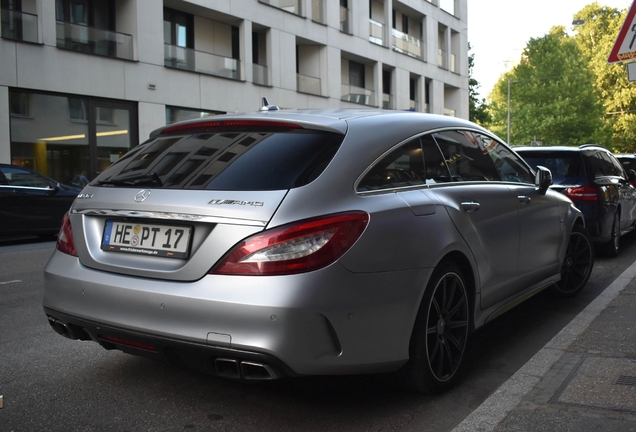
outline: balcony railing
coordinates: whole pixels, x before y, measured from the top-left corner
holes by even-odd
[[[422,47],[422,42],[418,39],[405,33],[399,31],[395,29],[392,29],[393,45],[393,49],[398,52],[408,55],[415,58],[424,59]]]
[[[35,15],[3,8],[1,11],[1,34],[2,38],[35,43],[38,43],[38,30],[37,15]]]
[[[345,7],[340,6],[340,31],[345,33],[352,34],[352,29],[351,25],[352,19],[351,14],[351,10]]]
[[[302,16],[302,7],[301,9],[302,0],[259,0],[259,2],[264,3],[269,5],[286,11],[297,15]]]
[[[443,113],[446,116],[450,116],[455,117],[456,115],[456,110],[448,108],[444,108]]]
[[[393,96],[389,94],[383,93],[382,98],[382,108],[385,109],[394,109],[394,98]]]
[[[253,83],[256,84],[268,86],[268,70],[267,66],[257,64],[253,63]]]
[[[375,92],[371,90],[366,89],[354,86],[346,85],[341,85],[341,93],[342,95],[341,100],[355,103],[364,105],[375,106]]]
[[[410,101],[409,99],[409,107],[410,111],[419,111],[419,102],[411,99]]]
[[[65,22],[58,21],[56,26],[57,40],[57,47],[87,53],[129,60],[133,60],[133,39],[131,35]]]
[[[439,67],[443,68],[448,70],[448,60],[447,51],[442,49],[438,49],[438,63]]]
[[[380,45],[383,45],[383,24],[374,20],[370,19],[369,21],[370,25],[370,39],[369,37],[370,42]]]
[[[320,78],[313,77],[300,74],[297,74],[297,89],[299,92],[312,94],[317,95],[321,95],[321,82]]]
[[[239,78],[239,60],[209,53],[167,44],[164,44],[164,63],[166,67],[181,69],[205,74],[223,77],[238,80]]]

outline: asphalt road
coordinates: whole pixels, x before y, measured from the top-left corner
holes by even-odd
[[[544,294],[538,295],[487,325],[472,336],[461,381],[452,391],[434,397],[415,394],[393,384],[390,376],[312,377],[249,384],[223,379],[114,351],[106,351],[95,343],[66,340],[52,331],[41,308],[42,288],[42,270],[54,247],[52,242],[0,242],[0,391],[5,405],[0,411],[0,431],[344,431],[450,431],[514,373],[619,275],[636,260],[636,235],[623,236],[622,250],[618,258],[597,258],[594,271],[586,289],[574,299],[556,300]]]

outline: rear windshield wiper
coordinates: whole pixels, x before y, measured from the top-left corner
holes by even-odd
[[[153,172],[146,175],[140,176],[141,177],[130,178],[123,180],[111,179],[99,181],[92,184],[103,186],[151,186],[160,187],[164,185],[160,178],[156,172]]]

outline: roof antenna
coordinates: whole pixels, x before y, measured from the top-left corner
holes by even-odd
[[[269,104],[269,102],[266,97],[263,97],[262,100],[262,107],[258,110],[261,111],[272,111],[279,110],[279,108],[278,106]]]

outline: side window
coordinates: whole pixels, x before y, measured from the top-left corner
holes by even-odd
[[[434,137],[438,144],[441,150],[453,180],[457,182],[478,181],[499,181],[500,177],[492,158],[488,156],[489,151],[481,140],[470,131],[455,130],[453,131],[446,131],[434,134]]]
[[[369,191],[395,188],[414,185],[421,185],[425,184],[425,178],[424,161],[422,155],[422,150],[419,137],[407,143],[392,151],[378,162],[362,179],[358,185],[357,191]]]
[[[44,188],[50,187],[48,181],[36,174],[17,168],[10,167],[2,169],[3,173],[8,185],[13,186]]]
[[[602,151],[598,151],[588,152],[583,153],[586,154],[590,163],[591,168],[593,173],[595,177],[614,176],[623,176],[622,172],[620,171],[617,172],[617,167],[613,163],[608,154]]]
[[[421,138],[426,174],[426,183],[431,184],[444,183],[452,181],[450,173],[445,159],[436,143],[434,138],[430,135],[427,135]]]
[[[517,155],[500,143],[485,135],[477,133],[472,133],[476,138],[481,141],[482,145],[488,152],[494,163],[495,167],[499,174],[501,181],[525,183],[534,184],[534,176],[532,173]]]
[[[624,178],[626,178],[626,175],[622,166],[618,160],[612,155],[608,153],[605,153],[604,156],[608,159],[610,164],[612,167],[613,174],[612,175]]]

